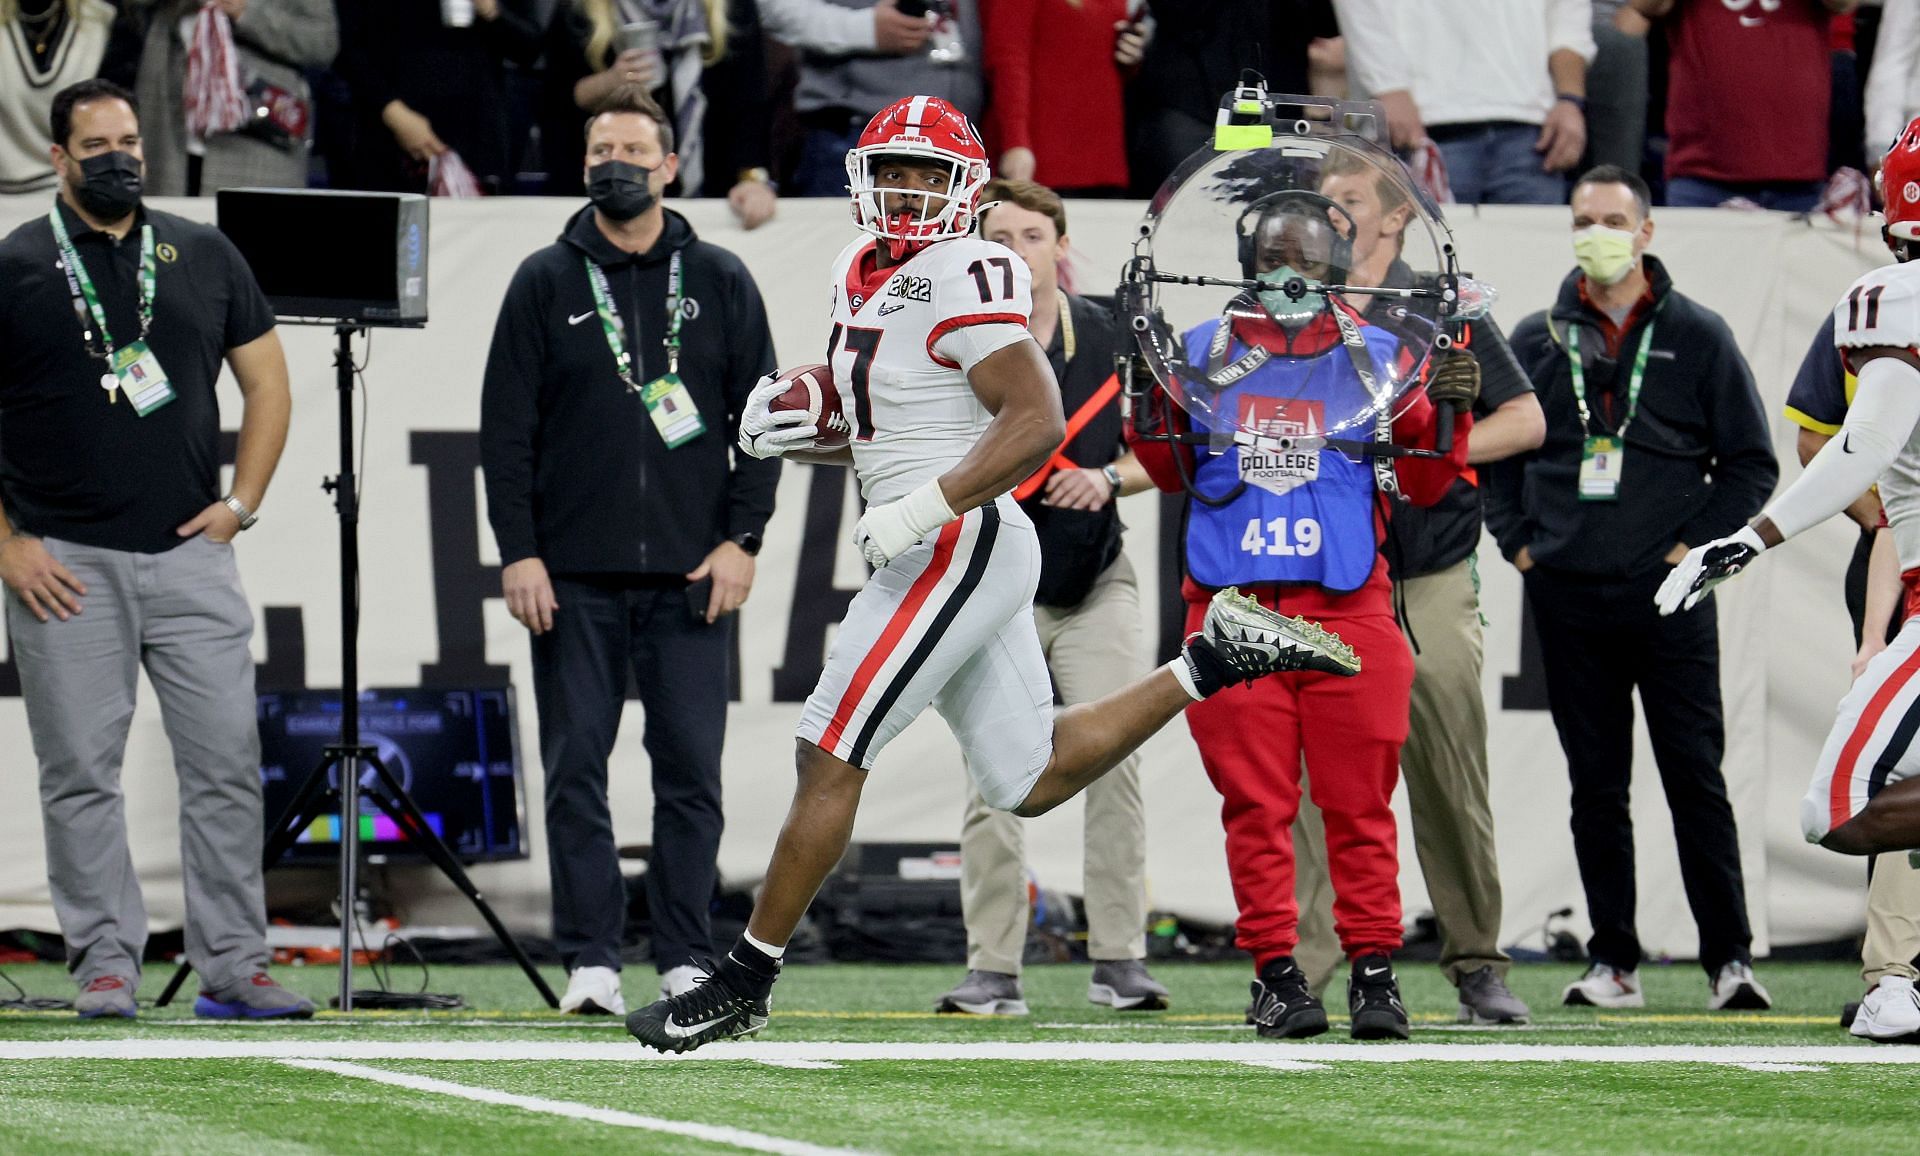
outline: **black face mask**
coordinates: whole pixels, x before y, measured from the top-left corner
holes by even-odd
[[[141,161],[127,152],[113,151],[82,159],[79,163],[83,179],[75,188],[74,193],[79,206],[96,219],[110,223],[123,219],[139,205],[143,189]]]
[[[616,160],[607,160],[587,169],[587,193],[592,204],[609,219],[620,222],[631,220],[653,207],[657,199],[649,180],[654,169]]]

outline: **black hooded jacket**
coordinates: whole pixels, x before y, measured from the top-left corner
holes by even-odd
[[[482,389],[481,456],[491,521],[504,565],[536,556],[555,574],[685,575],[722,541],[762,530],[772,511],[781,463],[741,455],[734,446],[740,411],[757,379],[776,367],[764,305],[750,273],[734,254],[698,240],[685,218],[666,210],[662,237],[646,253],[625,254],[600,233],[590,206],[574,216],[558,241],[526,258],[510,283],[495,329]],[[707,429],[677,449],[667,449],[640,397],[623,383],[597,313],[585,258],[603,268],[639,384],[667,373],[666,330],[670,257],[682,252],[684,306],[679,371]]]
[[[1569,274],[1552,309],[1526,317],[1511,335],[1512,350],[1534,384],[1548,425],[1544,444],[1535,451],[1482,467],[1489,528],[1508,560],[1524,546],[1539,566],[1599,578],[1637,578],[1664,566],[1663,557],[1678,543],[1695,546],[1733,533],[1761,508],[1779,478],[1761,398],[1725,320],[1675,290],[1660,261],[1644,257],[1653,302],[1633,309],[1612,355],[1605,339],[1607,319],[1582,296],[1580,271]],[[1655,327],[1636,416],[1627,427],[1617,501],[1581,501],[1578,480],[1584,446],[1568,362],[1567,329],[1578,326],[1593,434],[1614,433],[1625,417],[1634,354],[1649,323]]]

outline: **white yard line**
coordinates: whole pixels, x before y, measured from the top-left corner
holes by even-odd
[[[1329,1068],[1328,1064],[1286,1059],[1249,1059],[1241,1062],[1246,1066],[1283,1071],[1323,1071]]]
[[[826,1147],[731,1127],[668,1120],[578,1103],[523,1095],[354,1064],[320,1060],[287,1059],[281,1062],[293,1067],[324,1072],[422,1092],[612,1126],[669,1134],[776,1156],[857,1156],[856,1150]]]
[[[840,1064],[835,1062],[809,1059],[763,1059],[756,1062],[763,1065],[777,1068],[801,1070],[837,1070],[841,1068]]]
[[[1772,1062],[1741,1063],[1735,1066],[1755,1072],[1825,1072],[1827,1068],[1820,1065]]]
[[[1090,1040],[957,1043],[755,1042],[723,1043],[681,1056],[664,1056],[632,1042],[537,1040],[474,1041],[262,1040],[119,1038],[78,1038],[62,1041],[0,1042],[0,1060],[298,1059],[352,1061],[466,1061],[599,1062],[808,1061],[838,1063],[870,1061],[966,1062],[987,1061],[1064,1062],[1242,1062],[1261,1059],[1379,1063],[1440,1062],[1524,1062],[1903,1065],[1920,1065],[1920,1047],[1855,1045],[1815,1046],[1608,1045],[1459,1043],[1099,1042]]]

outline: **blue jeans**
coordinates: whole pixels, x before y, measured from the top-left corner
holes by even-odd
[[[848,186],[845,165],[845,154],[857,144],[862,126],[854,126],[843,132],[834,132],[811,127],[804,131],[800,153],[791,183],[790,194],[809,197],[833,197],[846,195]]]
[[[1429,126],[1429,133],[1443,155],[1450,187],[1456,201],[1463,204],[1565,204],[1568,192],[1565,176],[1542,169],[1542,154],[1534,150],[1540,126],[1514,122],[1488,122],[1471,124]]]
[[[1753,201],[1762,208],[1798,213],[1810,212],[1818,204],[1822,189],[1821,182],[1768,182],[1747,183],[1725,182],[1685,176],[1671,176],[1667,182],[1666,204],[1673,207],[1715,207],[1737,196]]]

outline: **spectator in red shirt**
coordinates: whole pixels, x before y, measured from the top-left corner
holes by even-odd
[[[1667,204],[1685,207],[1712,207],[1739,196],[1769,209],[1805,212],[1815,207],[1826,175],[1832,72],[1829,47],[1829,15],[1852,10],[1857,0],[1629,0],[1633,8],[1650,19],[1666,18],[1669,53]]]
[[[994,174],[1007,179],[1033,180],[1064,193],[1125,189],[1127,181],[1122,80],[1139,65],[1148,36],[1143,25],[1129,21],[1130,0],[1001,0],[984,8],[984,72],[991,97],[986,118],[987,145],[998,158]]]

